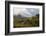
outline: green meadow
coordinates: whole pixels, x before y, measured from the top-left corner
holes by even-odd
[[[16,28],[25,27],[38,27],[39,25],[39,16],[35,16],[22,18],[19,18],[15,16],[13,16],[13,22],[14,26],[12,27]]]

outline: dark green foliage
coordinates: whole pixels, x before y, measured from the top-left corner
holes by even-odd
[[[36,15],[39,19],[39,14],[37,14]]]

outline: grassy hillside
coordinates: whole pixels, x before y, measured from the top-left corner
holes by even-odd
[[[16,28],[19,27],[17,28],[22,27],[38,27],[39,25],[39,17],[38,16],[34,16],[25,18],[18,18],[14,16],[14,22],[13,20],[14,24],[13,22],[15,28],[16,26]]]

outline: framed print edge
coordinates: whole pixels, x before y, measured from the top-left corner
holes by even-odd
[[[8,8],[9,10],[8,6],[9,6],[7,1],[5,1],[5,35],[8,35],[9,33],[9,13]]]
[[[44,33],[45,31],[45,10],[44,6],[45,4],[44,3],[40,3],[30,2],[23,2],[11,1],[5,1],[5,35],[11,35],[24,34],[31,34],[40,33]],[[24,4],[28,5],[26,4],[31,5],[42,5],[42,13],[43,13],[42,17],[43,19],[42,24],[43,25],[42,29],[43,27],[42,31],[31,31],[19,32],[10,32],[10,6],[9,5],[11,4]]]

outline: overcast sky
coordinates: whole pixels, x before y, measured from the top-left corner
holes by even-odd
[[[34,8],[15,8],[14,7],[13,12],[14,10],[13,15],[20,15],[25,17],[32,16],[36,16],[34,15],[39,14],[39,9],[37,8],[38,9]]]

